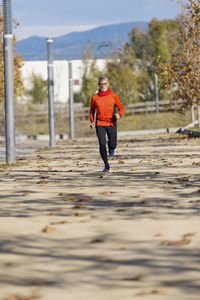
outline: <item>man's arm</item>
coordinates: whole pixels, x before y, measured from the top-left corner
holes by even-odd
[[[90,128],[94,128],[95,126],[94,117],[95,109],[95,105],[93,97],[91,100],[90,111],[90,120],[91,124],[90,122]]]
[[[116,103],[118,110],[119,108],[119,112],[115,114],[116,119],[120,119],[124,112],[124,108],[117,94],[116,96],[115,101],[115,105]]]

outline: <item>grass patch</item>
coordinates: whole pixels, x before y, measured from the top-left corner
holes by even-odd
[[[191,123],[191,118],[190,111],[187,111],[184,115],[177,112],[162,112],[158,114],[151,113],[147,114],[140,114],[128,116],[124,115],[118,123],[118,131],[125,131],[142,130],[151,129],[170,128],[183,127],[190,123]],[[42,120],[30,120],[24,124],[24,122],[21,122],[20,119],[16,120],[16,128],[18,132],[24,135],[30,135],[49,134],[49,130],[48,119],[46,118]],[[89,126],[90,123],[88,115],[88,119],[84,120],[85,119],[75,118],[74,124],[75,128],[75,137],[91,137],[95,136],[95,130],[91,130]],[[69,121],[67,117],[63,114],[56,118],[55,124],[56,130],[56,134],[69,134]]]
[[[123,117],[118,124],[118,130],[121,131],[141,130],[152,129],[170,128],[183,127],[190,123],[191,123],[191,118],[189,110],[186,114],[180,114],[176,112],[164,112],[157,114],[151,114],[128,116]]]

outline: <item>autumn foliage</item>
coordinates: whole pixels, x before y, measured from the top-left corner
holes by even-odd
[[[162,64],[162,75],[166,77],[167,80],[166,87],[172,91],[173,99],[176,100],[182,100],[184,101],[181,106],[181,110],[184,111],[185,107],[189,107],[195,104],[200,105],[200,4],[199,0],[188,0],[185,9],[179,17],[180,26],[179,29],[179,47],[177,51],[173,56],[170,64],[168,65]]]

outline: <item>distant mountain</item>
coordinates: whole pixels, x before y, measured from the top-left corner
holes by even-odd
[[[99,58],[103,58],[107,55],[111,54],[111,48],[121,48],[122,44],[129,41],[128,33],[134,28],[136,27],[142,30],[148,30],[148,23],[142,22],[130,22],[126,23],[122,23],[97,27],[93,29],[81,32],[74,32],[58,37],[53,38],[54,59],[57,60],[68,59],[66,60],[82,59],[83,55],[84,43],[89,41],[93,44],[94,48],[94,53],[95,57]],[[34,36],[17,42],[16,47],[16,53],[22,53],[24,60],[45,60],[47,56],[46,55],[46,38]]]

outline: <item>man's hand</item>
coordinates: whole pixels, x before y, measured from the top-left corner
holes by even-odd
[[[95,122],[94,122],[90,124],[90,127],[91,129],[95,128]]]
[[[121,115],[117,113],[116,112],[115,116],[118,121],[121,117]]]

